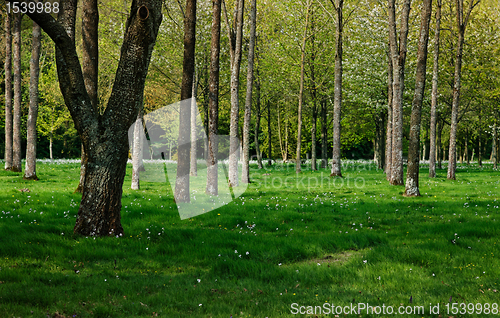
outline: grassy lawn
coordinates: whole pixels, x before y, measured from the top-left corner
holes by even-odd
[[[424,305],[425,313],[406,317],[440,317],[429,312],[429,305],[439,305],[442,317],[480,317],[476,308],[474,314],[452,314],[450,302],[480,304],[494,313],[495,303],[500,304],[500,180],[499,173],[487,165],[483,167],[459,165],[456,181],[446,181],[446,170],[438,170],[436,179],[429,179],[427,169],[421,169],[421,198],[406,198],[402,196],[405,187],[390,186],[382,172],[369,163],[357,162],[343,168],[344,179],[330,179],[328,170],[313,172],[305,167],[297,180],[293,165],[262,170],[253,169],[253,182],[242,196],[216,210],[181,221],[168,183],[142,183],[139,191],[130,190],[130,165],[124,187],[122,221],[125,231],[124,237],[97,238],[72,235],[80,196],[73,193],[79,179],[79,163],[63,162],[37,164],[40,181],[25,181],[17,174],[0,170],[0,317],[171,317],[290,317],[298,306],[345,306],[362,304],[392,306],[396,312],[401,304],[406,311]],[[335,317],[324,312],[299,316]],[[353,316],[383,317],[364,311]],[[18,191],[26,187],[30,192]]]

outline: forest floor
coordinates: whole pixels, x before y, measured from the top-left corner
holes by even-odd
[[[417,198],[402,197],[404,187],[388,185],[384,173],[368,162],[352,162],[343,168],[344,179],[330,179],[328,170],[312,171],[305,166],[300,176],[296,177],[293,165],[258,170],[252,166],[252,182],[242,196],[214,211],[183,220],[179,216],[168,182],[141,182],[141,191],[130,190],[130,164],[124,188],[122,214],[124,237],[95,238],[72,235],[81,195],[73,193],[79,179],[79,163],[65,161],[37,163],[38,181],[26,181],[18,174],[0,170],[0,317],[289,317],[296,313],[306,317],[322,317],[349,314],[360,317],[388,317],[391,310],[403,317],[478,317],[482,313],[498,314],[500,299],[500,173],[489,166],[459,165],[456,181],[446,180],[446,170],[438,170],[436,179],[428,179],[428,169],[421,168],[420,189],[422,196]]]

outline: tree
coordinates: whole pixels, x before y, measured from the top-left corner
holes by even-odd
[[[142,164],[143,152],[143,118],[143,110],[141,109],[138,114],[136,122],[134,124],[133,134],[131,146],[132,150],[132,171],[131,190],[140,190],[140,176],[141,168],[144,169]]]
[[[244,10],[244,0],[237,0],[234,21],[234,27],[230,27],[226,9],[224,4],[224,11],[230,48],[231,72],[231,102],[230,137],[229,170],[229,181],[230,187],[237,187],[239,183],[238,176],[239,141],[238,133],[239,111],[239,78],[242,53],[243,24]]]
[[[179,119],[179,132],[178,149],[177,172],[175,191],[175,198],[176,202],[190,202],[189,183],[190,161],[190,135],[191,101],[187,99],[192,98],[192,91],[195,63],[196,17],[196,0],[186,0],[186,4],[184,24],[184,49],[183,72],[181,91],[181,101]]]
[[[455,64],[454,81],[453,96],[450,131],[449,154],[449,161],[447,175],[447,179],[456,180],[456,160],[457,156],[456,151],[456,140],[458,121],[458,117],[460,98],[462,67],[463,48],[465,39],[465,33],[472,11],[477,4],[479,4],[480,0],[470,0],[468,8],[464,16],[464,0],[456,0],[456,21],[458,29],[458,37],[456,51]]]
[[[82,40],[83,44],[82,49],[82,68],[86,90],[91,100],[94,109],[98,110],[98,39],[99,17],[98,4],[97,0],[84,0],[82,7]],[[86,169],[88,160],[83,143],[81,149],[81,162],[80,179],[79,184],[75,192],[82,193],[82,191],[85,180]]]
[[[260,131],[261,117],[262,116],[261,111],[261,91],[259,73],[257,67],[256,72],[255,86],[256,88],[256,113],[255,128],[254,137],[256,156],[257,156],[258,168],[261,169],[263,168],[262,161],[262,154],[260,148],[259,135]]]
[[[410,10],[411,0],[405,0],[403,6],[403,10],[400,17],[401,21],[399,41],[396,36],[396,15],[395,0],[389,0],[389,31],[390,53],[392,61],[393,71],[393,98],[392,107],[393,111],[392,122],[392,139],[391,178],[390,183],[393,185],[403,185],[403,94],[404,88],[405,66],[407,49],[408,33],[408,23]]]
[[[210,67],[209,90],[209,110],[208,133],[209,147],[207,163],[207,180],[206,193],[212,195],[218,195],[218,119],[219,89],[220,39],[221,17],[221,0],[213,0],[211,35],[211,54]]]
[[[12,43],[11,20],[11,14],[6,13],[5,16],[5,39],[6,45],[5,54],[6,54],[4,66],[5,74],[5,157],[5,170],[12,170],[13,150],[13,136],[12,97]]]
[[[250,183],[249,172],[249,162],[250,156],[249,152],[250,140],[250,123],[251,117],[252,95],[254,76],[254,57],[255,53],[256,31],[256,14],[257,16],[256,0],[252,0],[252,4],[250,22],[251,27],[248,57],[247,82],[247,90],[246,94],[243,136],[243,154],[244,156],[242,168],[242,183]]]
[[[21,41],[22,43],[21,34],[21,21],[22,17],[21,13],[14,14],[13,36],[14,44],[13,52],[14,64],[14,97],[13,120],[13,152],[12,171],[17,172],[22,172],[21,156],[22,152],[21,143],[21,104],[22,100],[21,83]]]
[[[419,187],[419,178],[420,130],[422,106],[425,89],[428,45],[429,34],[429,30],[432,8],[432,0],[424,0],[422,5],[421,16],[420,32],[418,45],[417,62],[415,91],[412,106],[410,129],[410,140],[408,154],[408,161],[407,176],[404,196],[420,196]]]
[[[430,142],[429,165],[429,177],[433,179],[436,175],[436,135],[437,113],[438,85],[439,60],[440,40],[441,9],[442,5],[441,0],[437,0],[436,21],[435,31],[434,46],[434,62],[433,66],[432,89],[431,99],[430,128]]]
[[[331,0],[337,14],[336,46],[335,62],[334,105],[334,119],[333,142],[333,152],[332,163],[331,176],[335,176],[342,177],[341,168],[340,148],[341,120],[342,94],[342,76],[343,68],[342,64],[343,26],[343,0],[336,0],[336,4]]]
[[[392,175],[391,171],[392,165],[392,126],[393,104],[392,106],[393,98],[393,65],[391,56],[389,51],[388,54],[388,113],[387,117],[386,140],[386,148],[385,152],[386,156],[385,165],[385,171],[387,180],[390,181]]]
[[[191,127],[190,136],[190,147],[191,145],[190,152],[190,176],[197,176],[197,137],[196,132],[197,134],[196,119],[198,114],[198,110],[196,102],[197,90],[198,83],[197,82],[196,70],[195,72],[192,85],[192,96],[190,108],[190,129]]]
[[[41,27],[35,22],[33,23],[32,50],[30,64],[30,87],[29,92],[30,98],[28,119],[27,126],[27,140],[26,163],[24,177],[26,179],[38,180],[36,173],[37,136],[37,128],[36,126],[38,114],[38,104],[39,100],[38,96],[39,72],[40,49],[41,45]]]
[[[161,12],[161,1],[157,0],[142,1],[140,5],[133,0],[127,21],[120,59],[112,92],[104,112],[100,114],[95,111],[85,87],[81,66],[76,53],[75,43],[71,36],[75,31],[76,0],[60,2],[58,22],[48,13],[27,13],[50,37],[56,45],[56,58],[60,88],[88,156],[88,163],[82,197],[74,230],[76,234],[104,236],[124,234],[120,219],[122,190],[128,154],[128,130],[137,117],[143,96],[144,84],[152,52],[162,17]]]

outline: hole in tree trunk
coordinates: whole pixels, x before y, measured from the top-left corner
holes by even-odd
[[[146,20],[147,19],[149,15],[149,11],[147,7],[143,5],[144,6],[141,6],[138,10],[138,14],[139,16],[142,20]]]

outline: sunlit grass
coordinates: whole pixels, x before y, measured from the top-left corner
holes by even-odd
[[[72,193],[78,184],[79,166],[78,162],[48,163],[38,163],[39,181],[25,181],[19,174],[0,171],[0,317],[43,317],[47,315],[61,317],[247,317],[289,317],[292,303],[307,305],[366,303],[391,306],[408,305],[425,305],[441,303],[441,314],[446,314],[444,306],[448,301],[485,304],[499,302],[500,269],[499,230],[499,172],[486,167],[458,165],[457,181],[446,181],[446,170],[439,170],[437,178],[428,180],[426,168],[421,170],[421,198],[402,197],[404,187],[389,186],[384,174],[371,163],[353,162],[343,168],[344,179],[329,179],[327,170],[312,171],[305,165],[298,179],[292,165],[264,170],[252,169],[252,183],[246,192],[234,201],[214,211],[181,221],[168,183],[142,182],[140,191],[130,191],[130,167],[125,181],[122,212],[124,237],[95,238],[72,235],[80,195]]]

